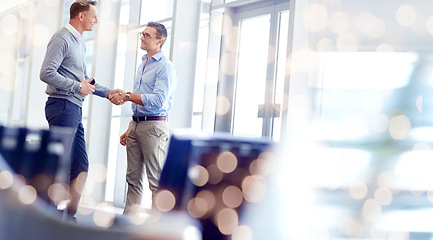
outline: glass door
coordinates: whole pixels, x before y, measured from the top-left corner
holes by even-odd
[[[235,68],[232,76],[228,76],[227,71],[223,72],[220,85],[226,88],[219,92],[228,92],[226,97],[232,100],[232,113],[226,115],[226,126],[233,135],[241,136],[264,137],[279,140],[281,125],[280,117],[282,102],[284,98],[283,94],[285,81],[285,71],[287,55],[289,24],[289,2],[265,7],[261,6],[256,8],[250,6],[243,8],[237,8],[232,11],[233,30],[226,32],[225,39],[230,39],[225,41],[225,56],[233,56],[231,67]],[[223,56],[223,66],[227,64],[227,58]],[[221,126],[218,122],[222,117],[216,119],[216,127]]]
[[[265,103],[267,80],[267,66],[268,60],[270,23],[271,15],[268,14],[247,19],[243,19],[239,21],[239,43],[238,64],[237,73],[235,81],[234,110],[232,132],[235,135],[243,135],[262,136],[265,113],[263,107]]]

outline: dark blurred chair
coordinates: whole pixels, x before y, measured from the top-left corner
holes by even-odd
[[[140,223],[134,222],[128,216],[107,214],[104,220],[114,222],[119,221],[123,223],[119,225],[113,224],[110,228],[106,228],[88,224],[76,224],[63,220],[61,215],[49,197],[48,188],[55,183],[65,183],[69,178],[69,164],[68,159],[72,137],[70,129],[33,130],[23,128],[12,128],[0,126],[0,239],[17,240],[27,239],[38,240],[73,240],[77,239],[86,240],[102,239],[111,240],[200,240],[201,236],[197,227],[197,221],[186,214],[167,213],[152,222],[145,221],[140,219]]]
[[[0,126],[0,153],[15,173],[21,176],[26,184],[32,186],[36,189],[39,198],[50,204],[51,200],[48,195],[48,189],[52,184],[57,183],[67,184],[69,180],[69,155],[72,143],[73,130],[68,128],[53,128],[49,130],[44,129],[38,130],[21,127],[10,127]]]
[[[236,212],[235,216],[225,220],[238,222],[248,200],[248,192],[254,186],[246,186],[244,182],[260,176],[260,161],[264,160],[266,153],[271,151],[272,145],[271,140],[241,137],[235,137],[228,134],[202,135],[197,135],[185,133],[174,133],[171,137],[165,164],[160,179],[160,192],[167,190],[172,193],[175,199],[175,205],[172,211],[187,211],[192,216],[200,219],[203,230],[203,239],[228,239],[231,230],[218,224],[218,214],[225,212]]]
[[[26,239],[37,240],[93,240],[97,239],[112,240],[201,240],[196,221],[185,215],[173,214],[161,216],[159,220],[154,222],[131,223],[129,218],[120,215],[114,218],[119,218],[128,223],[121,226],[113,226],[110,228],[99,227],[95,225],[77,224],[61,220],[60,214],[54,208],[48,207],[45,201],[37,197],[32,201],[28,202],[23,191],[26,186],[20,177],[17,176],[0,154],[0,239],[15,240],[22,240]]]

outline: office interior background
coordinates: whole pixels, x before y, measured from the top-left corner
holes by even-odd
[[[169,121],[172,132],[182,129],[203,133],[225,132],[237,136],[271,139],[276,145],[274,168],[268,179],[264,201],[245,213],[251,225],[270,230],[264,235],[272,239],[433,239],[433,152],[432,77],[433,9],[426,0],[210,0],[98,0],[98,23],[93,31],[85,33],[88,72],[102,85],[131,91],[137,67],[144,52],[139,49],[139,33],[148,21],[159,21],[167,27],[169,35],[163,50],[176,66],[179,81]],[[44,111],[46,85],[39,80],[39,72],[49,38],[68,21],[68,11],[72,0],[18,0],[0,2],[0,124],[8,126],[25,126],[31,128],[47,128]],[[89,96],[84,103],[83,114],[90,165],[89,175],[81,203],[82,209],[109,208],[122,208],[125,200],[126,151],[119,143],[119,137],[127,128],[131,115],[130,104],[114,106],[104,99]],[[143,208],[150,208],[150,192],[145,192]]]

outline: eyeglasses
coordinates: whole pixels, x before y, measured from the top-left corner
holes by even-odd
[[[149,39],[153,37],[154,36],[149,35],[151,34],[145,33],[143,35],[143,32],[140,32],[140,38],[143,37],[145,38],[143,39]],[[155,36],[156,39],[160,39],[160,37]]]

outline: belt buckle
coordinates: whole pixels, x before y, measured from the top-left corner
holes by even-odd
[[[144,117],[144,121],[147,121],[147,117],[149,116],[145,115]]]

